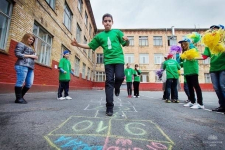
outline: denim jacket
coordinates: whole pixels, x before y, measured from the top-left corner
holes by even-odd
[[[23,43],[21,42],[19,42],[16,47],[14,53],[15,51],[15,56],[18,58],[15,64],[15,65],[19,65],[28,67],[32,69],[34,69],[34,59],[32,58],[28,58],[26,57],[25,59],[24,55],[33,55],[35,54],[34,50],[30,47],[29,47]]]

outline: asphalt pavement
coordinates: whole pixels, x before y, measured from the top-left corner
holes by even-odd
[[[225,115],[222,113],[212,112],[211,109],[218,107],[218,101],[215,92],[203,92],[203,101],[206,109],[194,110],[183,106],[186,99],[185,92],[179,92],[180,103],[165,103],[162,99],[163,91],[140,91],[140,98],[128,98],[126,90],[122,90],[119,97],[114,97],[114,115],[111,117],[105,115],[105,94],[104,90],[78,90],[68,92],[73,99],[60,101],[56,99],[57,92],[28,93],[25,97],[28,104],[18,104],[14,103],[15,98],[15,94],[0,94],[0,150],[97,150],[161,150],[165,149],[184,150],[225,150]]]

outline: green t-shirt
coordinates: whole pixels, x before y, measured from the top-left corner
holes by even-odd
[[[195,59],[191,60],[181,60],[183,65],[184,72],[184,76],[189,75],[199,74],[199,67],[198,60],[193,60]]]
[[[167,69],[166,70],[167,79],[175,79],[173,78],[178,79],[179,77],[178,69],[179,70],[180,70],[180,66],[176,60],[172,59],[169,59],[165,61],[163,65],[163,69]]]
[[[69,60],[65,58],[62,58],[59,63],[59,66],[58,67],[63,69],[63,70],[67,72],[66,74],[65,74],[61,72],[59,74],[59,80],[62,81],[70,81],[70,77],[71,65]]]
[[[124,71],[124,73],[126,77],[126,82],[132,82],[132,78],[134,73],[134,70],[131,68],[126,68]]]
[[[92,50],[96,50],[100,45],[103,48],[104,62],[105,65],[110,64],[124,64],[124,56],[123,51],[121,45],[124,46],[126,45],[126,41],[125,41],[121,38],[124,36],[123,32],[117,29],[112,29],[109,31],[105,31],[101,32],[94,37],[88,45]]]
[[[210,57],[210,72],[225,71],[225,53],[223,52],[216,55],[215,54],[211,54],[211,53],[208,47],[205,47],[205,49],[203,55],[207,55],[206,56]]]
[[[139,82],[140,82],[140,77],[141,71],[139,70],[134,70],[134,74],[137,76],[134,76],[134,81]],[[138,74],[139,71],[140,74]]]

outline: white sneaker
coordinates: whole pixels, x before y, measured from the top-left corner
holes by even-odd
[[[182,106],[186,107],[192,107],[194,104],[190,102],[189,102],[186,104]]]
[[[138,97],[140,97],[139,95]]]
[[[60,100],[65,100],[65,98],[63,97],[61,97],[56,99]]]
[[[65,99],[67,100],[71,100],[73,99],[69,96],[66,96]]]
[[[204,105],[203,105],[196,104],[192,106],[191,109],[204,109]]]
[[[135,97],[137,96],[132,96]]]

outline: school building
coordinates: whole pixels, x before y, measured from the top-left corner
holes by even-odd
[[[14,50],[17,44],[22,38],[25,33],[32,33],[36,36],[35,44],[35,48],[38,59],[35,64],[35,72],[34,84],[30,91],[57,91],[58,87],[58,65],[59,61],[62,57],[62,52],[66,49],[71,51],[70,60],[75,76],[71,76],[70,87],[71,90],[84,89],[104,89],[104,84],[105,78],[102,49],[98,48],[94,53],[91,49],[87,50],[71,46],[71,40],[75,38],[82,43],[88,43],[99,31],[96,25],[90,2],[90,0],[1,0],[0,15],[0,93],[14,92],[14,87],[16,80],[16,74],[14,66],[17,59],[14,54]],[[130,63],[133,68],[135,63],[139,65],[142,72],[140,90],[161,90],[162,84],[155,75],[155,71],[159,69],[161,64],[164,60],[163,56],[169,52],[170,46],[176,44],[185,35],[195,31],[202,33],[208,29],[184,28],[176,28],[174,37],[171,28],[147,29],[121,29],[130,41],[130,47],[124,47],[125,61]],[[199,61],[200,68],[199,79],[203,90],[213,90],[210,79],[209,73],[209,60]],[[203,45],[197,45],[201,53],[204,49]],[[184,79],[181,76],[180,80],[182,84]]]

